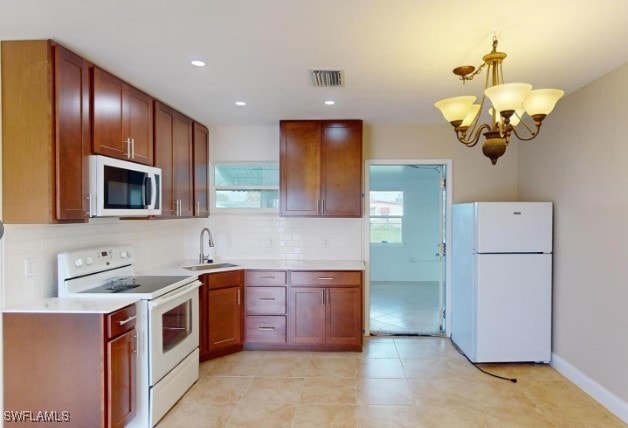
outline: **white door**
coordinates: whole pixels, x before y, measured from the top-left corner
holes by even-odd
[[[476,339],[474,356],[469,356],[474,362],[507,362],[520,361],[549,362],[551,356],[552,254],[482,254],[476,256],[477,282],[475,297]]]

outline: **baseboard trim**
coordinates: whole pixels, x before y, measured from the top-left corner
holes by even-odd
[[[575,367],[559,356],[553,353],[550,365],[560,373],[601,404],[625,423],[628,423],[628,403],[618,397]]]

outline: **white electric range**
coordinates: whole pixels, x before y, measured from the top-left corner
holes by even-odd
[[[63,252],[58,255],[58,298],[70,297],[75,298],[85,297],[94,298],[101,296],[109,298],[134,296],[138,298],[136,326],[137,334],[137,416],[126,426],[135,427],[153,427],[198,378],[199,356],[199,299],[198,288],[201,284],[195,276],[170,276],[136,275],[134,271],[135,254],[131,246],[127,245],[97,247]]]

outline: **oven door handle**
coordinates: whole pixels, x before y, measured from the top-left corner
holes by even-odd
[[[202,285],[200,281],[195,281],[180,288],[179,291],[171,295],[166,295],[165,297],[152,300],[150,303],[151,308],[155,308],[166,304],[183,296],[192,290],[196,289]]]

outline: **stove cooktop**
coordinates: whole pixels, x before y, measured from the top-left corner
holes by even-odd
[[[153,293],[164,288],[189,278],[189,276],[161,276],[140,275],[134,276],[114,277],[106,281],[103,285],[79,292],[85,294],[99,294],[122,293],[134,294],[143,293]]]

